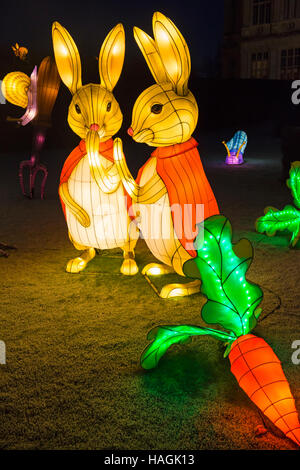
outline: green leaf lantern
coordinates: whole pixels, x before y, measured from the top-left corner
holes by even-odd
[[[279,210],[273,207],[267,207],[265,210],[265,215],[256,220],[256,230],[260,233],[266,233],[267,236],[274,236],[277,231],[289,230],[292,234],[290,244],[293,248],[296,245],[300,237],[300,211],[288,204],[283,210]],[[292,163],[290,171],[290,177],[287,181],[287,185],[291,190],[295,205],[300,209],[300,162],[297,161]]]
[[[251,243],[245,239],[240,240],[235,246],[231,245],[232,231],[230,222],[226,217],[218,215],[207,219],[198,226],[198,236],[195,242],[195,248],[197,252],[197,257],[188,261],[184,265],[184,272],[187,277],[202,279],[201,291],[208,299],[201,312],[203,320],[209,324],[218,324],[226,331],[216,330],[208,328],[184,325],[178,326],[161,326],[150,331],[147,338],[154,341],[144,350],[141,359],[142,366],[147,369],[155,367],[162,356],[172,344],[186,342],[190,336],[208,335],[221,340],[230,344],[238,337],[249,333],[255,326],[261,310],[258,307],[263,297],[261,289],[256,285],[248,281],[245,276],[253,258],[253,251]],[[204,231],[203,237],[199,235]]]
[[[255,326],[261,311],[259,305],[263,297],[262,291],[259,286],[247,280],[246,274],[253,258],[253,250],[250,242],[244,239],[232,246],[232,232],[229,220],[221,215],[207,218],[202,224],[198,224],[198,236],[195,241],[196,257],[186,262],[183,268],[185,275],[202,281],[201,292],[208,298],[201,312],[203,320],[210,324],[218,324],[222,329],[214,329],[187,325],[159,326],[149,332],[148,339],[152,341],[146,348],[141,357],[142,368],[149,369],[156,367],[160,359],[172,344],[187,343],[192,336],[211,336],[228,344],[223,356],[228,356],[231,366],[231,371],[240,386],[252,401],[268,418],[278,428],[290,439],[300,447],[300,425],[294,399],[278,358],[270,346],[263,339],[250,333]],[[299,202],[299,181],[292,172],[290,182],[295,201]]]

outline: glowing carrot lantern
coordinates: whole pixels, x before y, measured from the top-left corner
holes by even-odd
[[[44,173],[41,185],[41,198],[44,198],[45,186],[48,174],[46,166],[40,162],[40,154],[44,145],[46,136],[47,129],[51,126],[51,113],[56,100],[60,84],[60,78],[54,61],[49,57],[45,57],[41,63],[38,70],[35,66],[30,78],[22,72],[11,72],[4,77],[2,85],[2,92],[8,101],[18,106],[26,108],[24,115],[20,118],[14,118],[8,117],[7,119],[24,126],[31,122],[34,124],[34,131],[32,149],[32,153],[30,159],[21,162],[19,168],[19,178],[22,191],[25,196],[26,194],[24,183],[23,172],[25,168],[29,168],[29,197],[32,198],[34,192],[36,176],[40,172]]]
[[[229,358],[231,365],[231,371],[238,381],[239,385],[256,405],[268,418],[273,423],[289,438],[300,446],[300,425],[297,411],[295,405],[295,401],[292,395],[289,384],[284,374],[280,361],[270,346],[261,338],[248,334],[235,340],[231,347]]]
[[[66,29],[56,22],[52,26],[53,47],[58,70],[62,80],[73,95],[68,114],[68,122],[72,130],[82,139],[80,143],[67,158],[61,173],[59,192],[71,240],[77,250],[84,250],[83,254],[69,261],[66,268],[68,272],[77,273],[83,270],[87,264],[95,255],[95,249],[111,249],[119,247],[123,250],[124,259],[121,269],[122,274],[131,275],[136,274],[138,270],[134,257],[134,250],[137,239],[136,227],[132,226],[127,209],[127,198],[116,167],[113,160],[113,135],[120,129],[123,117],[118,103],[113,94],[113,90],[119,79],[123,65],[125,50],[125,35],[123,25],[119,24],[112,29],[104,41],[99,54],[99,71],[101,83],[82,85],[80,56],[74,41]]]
[[[152,342],[141,355],[141,366],[146,369],[154,368],[167,349],[173,344],[187,342],[192,335],[211,336],[228,344],[223,357],[229,356],[232,372],[242,389],[264,414],[289,438],[300,446],[300,425],[293,397],[279,360],[272,349],[263,339],[249,333],[256,326],[261,310],[259,306],[263,296],[260,287],[246,280],[246,274],[253,257],[253,250],[250,242],[245,238],[232,247],[232,234],[230,222],[223,216],[212,216],[199,225],[199,231],[204,230],[204,237],[197,237],[195,244],[197,257],[186,262],[183,269],[187,276],[202,279],[201,291],[208,299],[201,312],[203,320],[209,324],[220,324],[225,330],[185,325],[171,326],[160,326],[149,332],[148,337]]]
[[[257,219],[256,224],[256,230],[261,233],[265,232],[267,236],[275,236],[276,232],[287,230],[293,233],[289,244],[294,248],[299,241],[300,235],[300,164],[299,160],[292,163],[290,171],[290,177],[287,181],[287,185],[291,190],[294,200],[294,202],[298,209],[288,204],[283,210],[279,210],[273,207],[267,207],[265,210],[265,215]]]
[[[191,70],[191,62],[188,47],[182,35],[170,19],[156,11],[153,17],[154,40],[139,28],[134,27],[134,37],[157,84],[146,89],[137,99],[133,109],[131,126],[127,132],[137,142],[145,143],[156,148],[151,157],[140,170],[136,182],[132,177],[122,152],[122,144],[120,139],[115,140],[115,159],[123,184],[134,203],[133,207],[140,220],[139,227],[150,250],[156,258],[181,275],[184,275],[182,268],[185,261],[197,255],[192,244],[198,232],[196,224],[206,218],[219,212],[217,203],[204,171],[197,148],[198,144],[192,135],[198,121],[198,109],[196,101],[187,84]],[[166,286],[160,295],[164,297],[184,295],[199,291],[199,281],[196,288],[194,284],[192,292],[189,285]],[[153,273],[153,266],[143,269],[145,275]],[[157,272],[163,273],[165,269],[157,265]]]
[[[18,43],[16,43],[15,46],[12,46],[12,49],[16,57],[18,57],[20,60],[25,61],[27,57],[28,51],[28,49],[27,48],[22,46],[20,47]]]
[[[239,165],[244,163],[243,157],[247,144],[247,134],[243,131],[237,131],[232,139],[226,143],[225,141],[222,142],[225,147],[227,151],[226,164],[231,165]]]

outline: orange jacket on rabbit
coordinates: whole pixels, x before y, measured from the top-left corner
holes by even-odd
[[[85,141],[81,140],[78,146],[72,151],[68,157],[65,162],[61,173],[59,186],[66,182],[67,182],[73,171],[83,157],[87,154]],[[104,142],[100,142],[99,147],[99,153],[109,161],[114,163],[113,150],[113,140],[112,138]],[[131,213],[132,198],[126,192],[124,187],[124,194],[127,198],[127,204],[128,212],[130,219],[134,219],[134,217]],[[62,208],[66,219],[65,205],[61,197],[60,198]]]
[[[87,154],[85,141],[81,140],[79,144],[70,154],[66,160],[63,167],[60,178],[60,185],[68,181],[69,178],[75,168],[83,157]],[[113,153],[113,140],[112,138],[104,142],[100,142],[99,151],[103,157],[104,157],[108,160],[113,163],[114,162]],[[60,198],[65,217],[66,217],[65,205],[61,198]]]
[[[196,224],[202,222],[203,219],[197,220],[196,204],[204,204],[204,219],[214,215],[219,214],[218,206],[212,190],[204,171],[199,153],[197,149],[198,143],[194,138],[190,138],[189,140],[181,144],[177,144],[165,147],[159,147],[151,154],[151,158],[157,158],[156,169],[157,173],[163,181],[167,189],[171,207],[177,204],[180,206],[182,217],[174,217],[174,211],[172,211],[172,217],[175,231],[181,243],[192,257],[196,256],[195,250],[186,248],[190,245],[193,246],[193,242],[197,234],[197,229]],[[140,169],[137,178],[137,183],[139,183],[145,166],[149,160]],[[189,205],[192,209],[190,218],[185,210],[185,205]]]

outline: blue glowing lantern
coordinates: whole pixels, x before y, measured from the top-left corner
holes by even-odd
[[[243,158],[244,152],[246,148],[248,140],[245,132],[240,130],[236,132],[232,139],[226,143],[225,141],[222,142],[225,147],[227,151],[226,164],[231,165],[238,165],[244,162]]]

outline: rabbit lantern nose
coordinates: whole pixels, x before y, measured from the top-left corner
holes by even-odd
[[[130,126],[127,131],[128,134],[132,137],[134,132],[133,131],[133,130]]]
[[[95,124],[93,124],[90,126],[90,130],[96,131],[96,133],[99,129],[99,125],[94,123]]]

